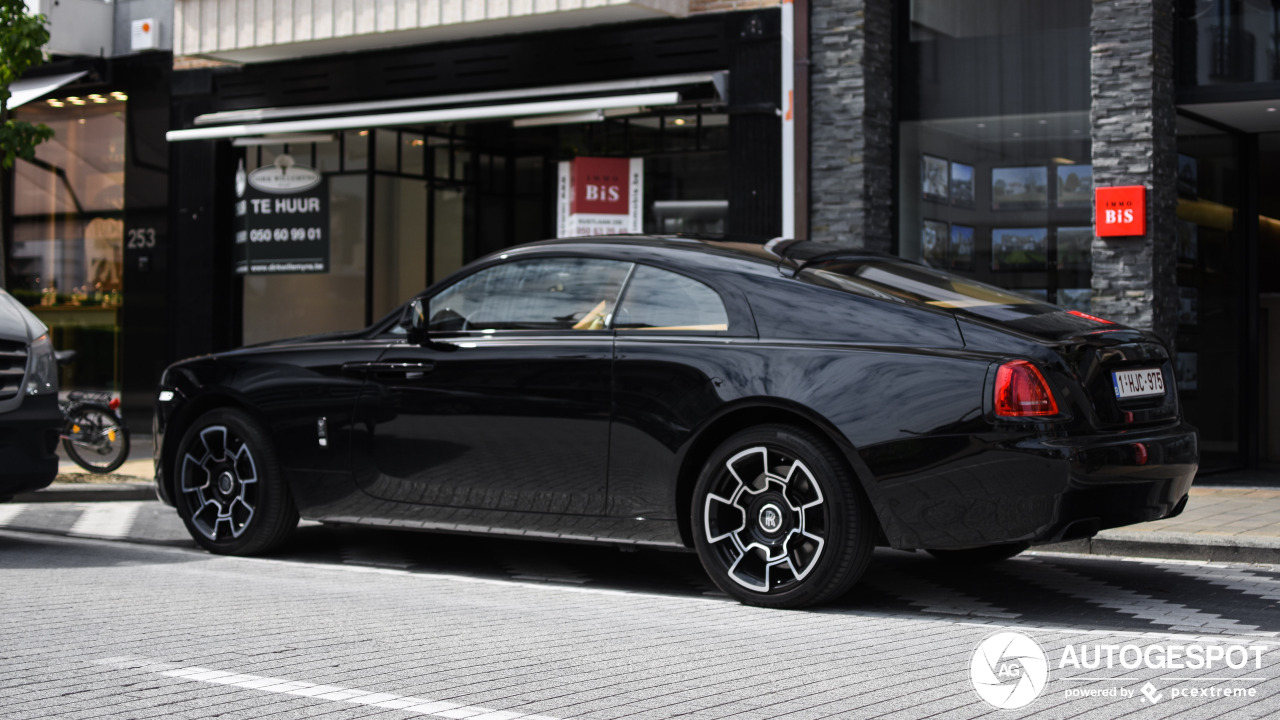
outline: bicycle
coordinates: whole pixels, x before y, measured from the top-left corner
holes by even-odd
[[[129,453],[130,437],[127,425],[118,411],[120,401],[109,393],[71,391],[65,401],[58,401],[66,420],[61,435],[62,445],[69,458],[90,473],[107,474],[119,468],[126,460]]]

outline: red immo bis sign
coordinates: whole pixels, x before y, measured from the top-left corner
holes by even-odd
[[[1145,215],[1145,186],[1120,186],[1118,187],[1098,187],[1095,191],[1095,201],[1096,215],[1095,220],[1096,236],[1103,237],[1141,236],[1146,234]]]

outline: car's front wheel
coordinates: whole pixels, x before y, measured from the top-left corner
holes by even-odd
[[[201,545],[216,554],[248,555],[268,552],[283,543],[298,525],[299,515],[278,467],[273,447],[267,434],[253,419],[239,411],[225,408],[211,411],[199,417],[184,434],[177,453],[175,498],[178,511],[191,535]]]
[[[874,546],[874,516],[855,478],[831,443],[807,430],[786,425],[764,425],[744,430],[730,437],[712,453],[695,486],[692,510],[692,526],[696,548],[705,570],[722,590],[745,604],[795,609],[825,602],[843,595],[864,572]]]

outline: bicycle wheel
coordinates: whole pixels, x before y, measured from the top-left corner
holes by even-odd
[[[105,406],[85,403],[73,406],[68,412],[67,432],[62,441],[64,450],[71,459],[83,468],[93,473],[106,474],[118,469],[126,460],[129,452],[129,434],[127,426],[114,412]]]

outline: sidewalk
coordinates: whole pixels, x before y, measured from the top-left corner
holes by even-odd
[[[1208,486],[1193,487],[1188,505],[1182,514],[1170,519],[1103,531],[1092,539],[1042,546],[1036,550],[1106,555],[1235,562],[1280,564],[1280,488]]]
[[[125,463],[113,473],[106,475],[91,474],[67,458],[60,446],[57,452],[59,459],[58,477],[53,485],[39,492],[21,494],[15,498],[14,502],[78,502],[151,500],[156,498],[154,487],[153,450],[152,435],[131,435],[129,456]]]
[[[1198,478],[1185,511],[1176,518],[1101,532],[1091,539],[1035,547],[1038,551],[1210,561],[1280,564],[1280,475],[1257,471],[1241,471]],[[18,496],[14,502],[78,502],[155,500],[151,437],[147,435],[133,436],[129,459],[117,472],[106,476],[92,476],[64,457],[59,465],[59,480],[45,490]]]

